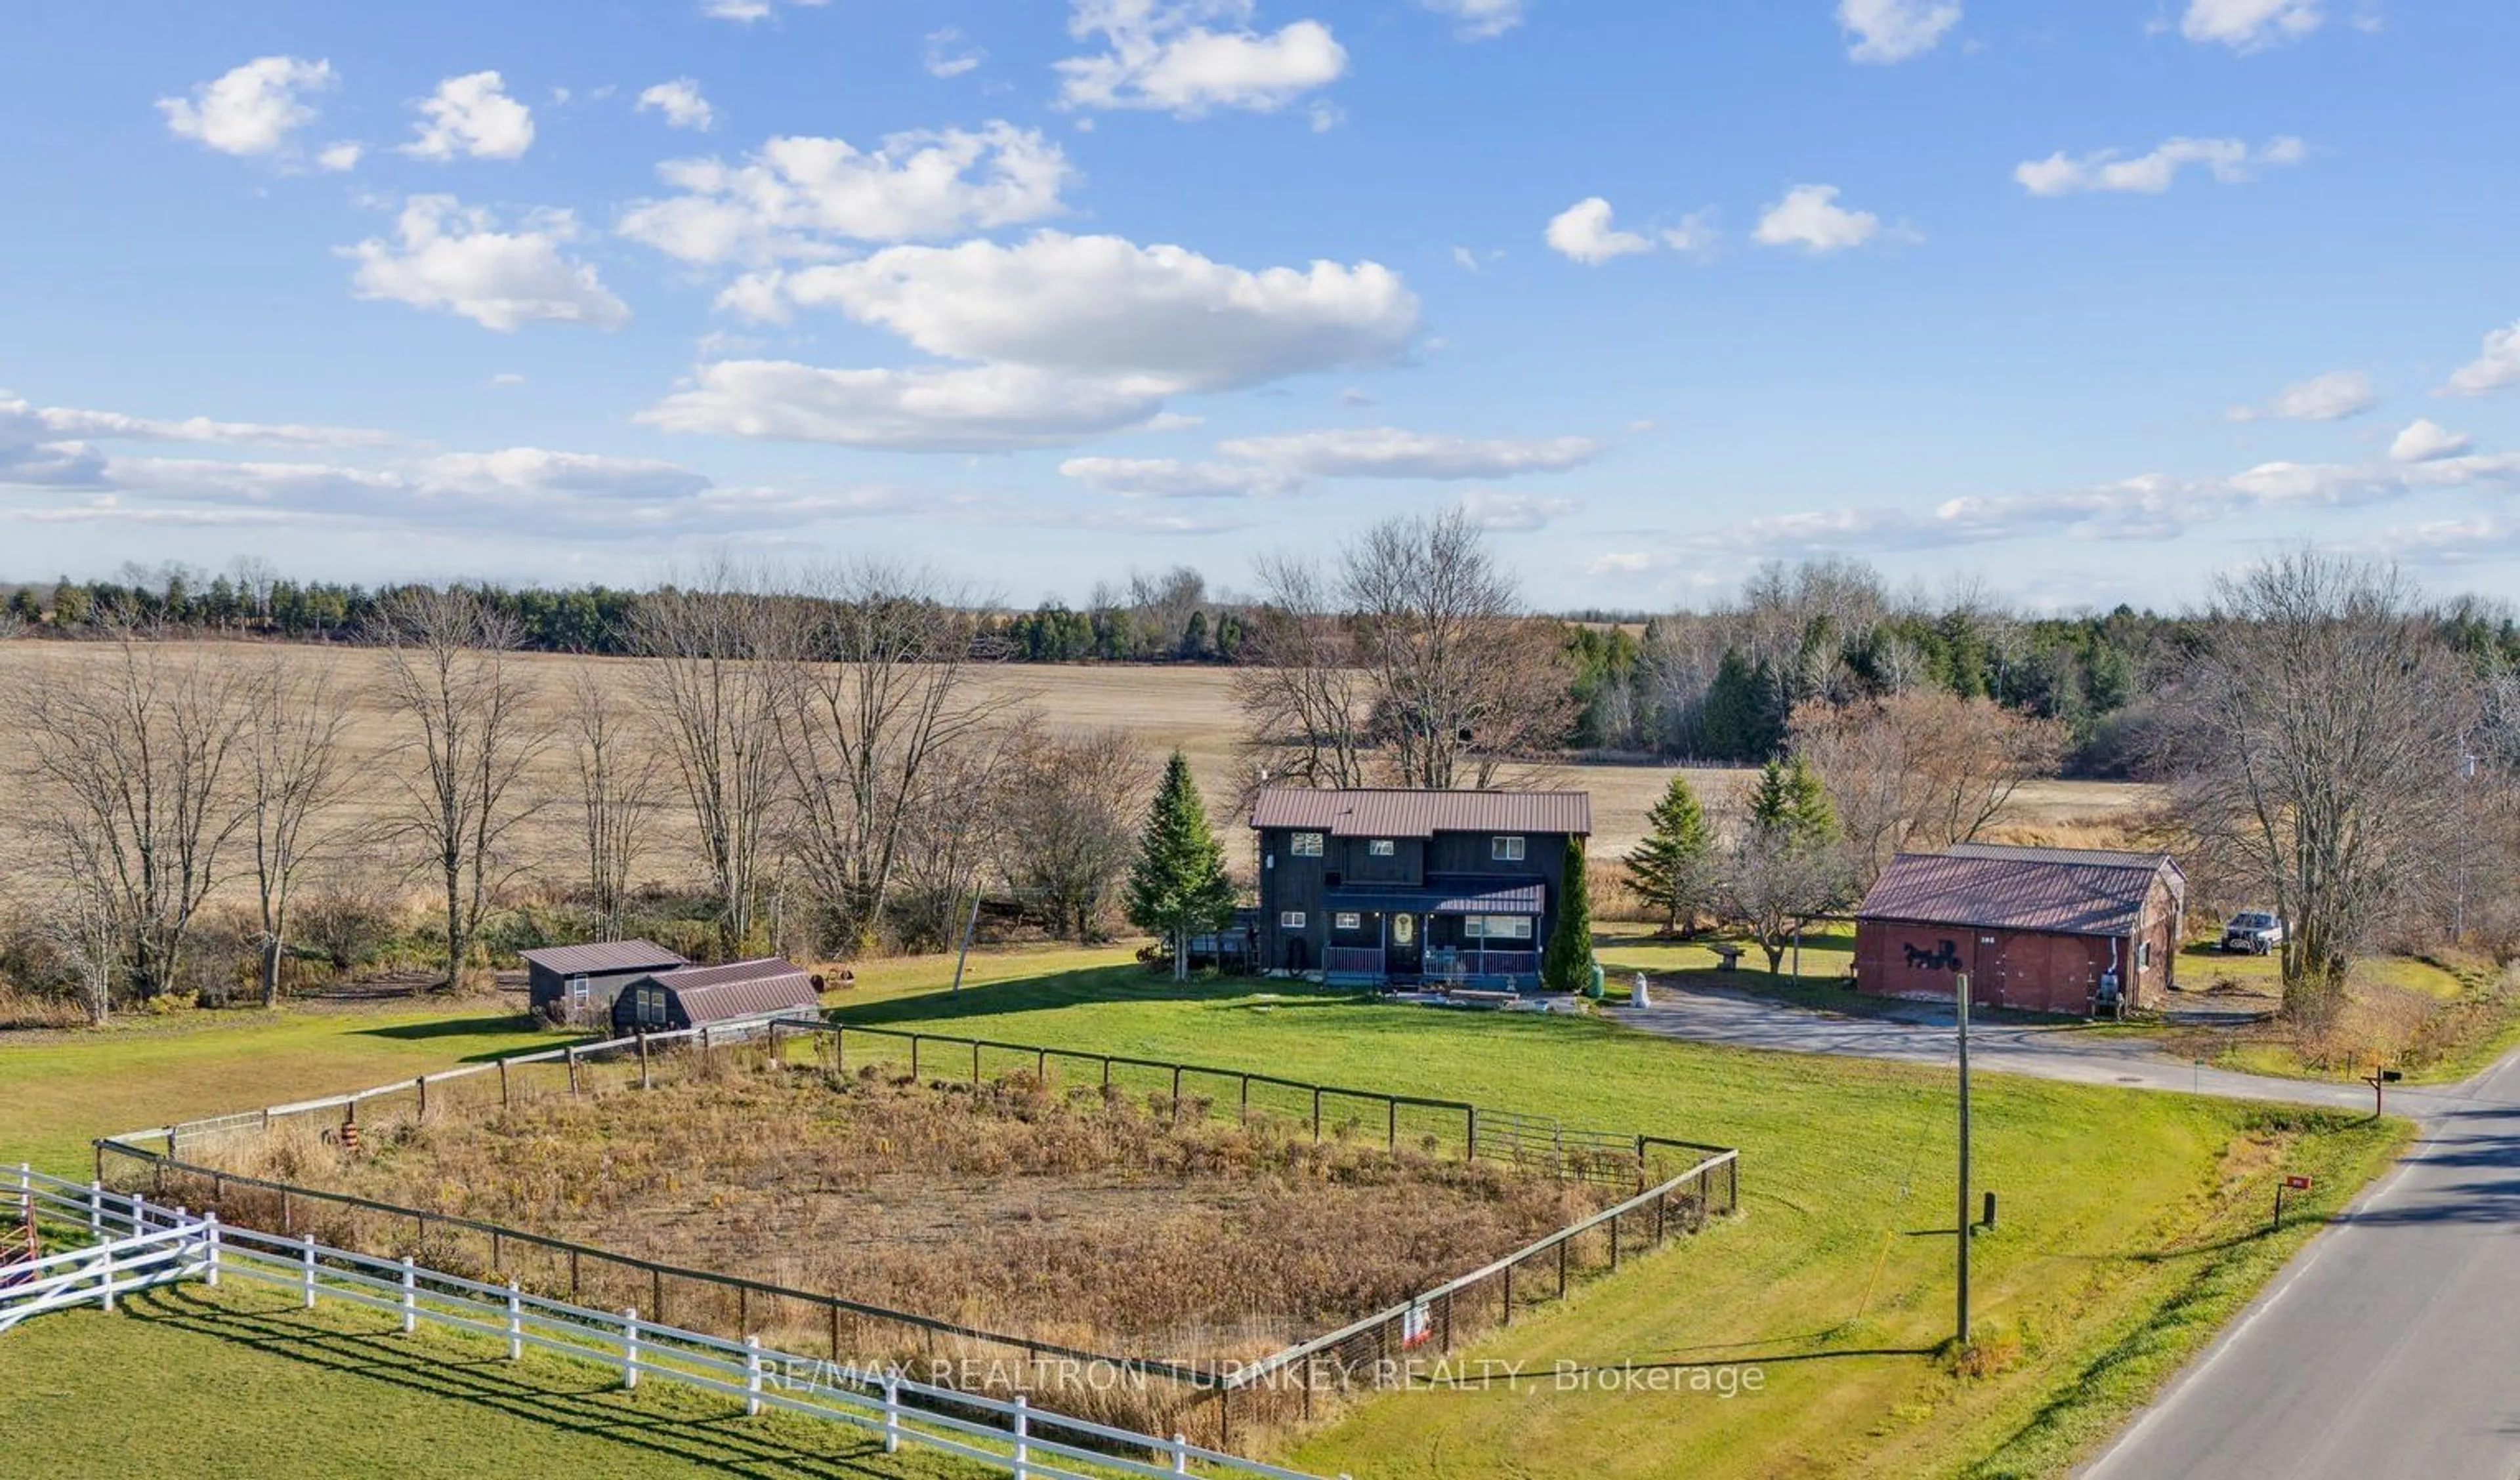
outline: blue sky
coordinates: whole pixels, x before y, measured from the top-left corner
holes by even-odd
[[[1324,547],[1384,514],[1467,507],[1545,605],[1652,607],[1721,595],[1758,559],[1848,554],[1932,588],[1961,576],[2044,606],[2186,601],[2216,568],[2302,539],[2402,560],[2436,586],[2506,591],[2520,562],[2519,89],[2520,7],[2472,0],[703,0],[518,5],[130,4],[29,8],[0,57],[0,184],[15,202],[0,259],[0,577],[255,556],[299,574],[646,582],[726,548],[787,564],[873,552],[945,567],[1015,602],[1083,597],[1096,579],[1187,561],[1235,588],[1259,553]]]

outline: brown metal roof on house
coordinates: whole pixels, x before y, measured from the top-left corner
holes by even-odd
[[[2122,936],[2135,932],[2154,882],[2169,864],[2165,857],[2149,869],[2121,864],[1960,855],[1958,851],[1941,855],[1900,854],[1892,860],[1857,911],[1858,918],[2097,936]]]
[[[1575,791],[1508,791],[1284,788],[1263,788],[1254,804],[1249,824],[1256,829],[1297,829],[1354,837],[1429,837],[1438,832],[1591,834],[1590,793]]]
[[[809,972],[784,959],[770,958],[704,966],[691,966],[655,973],[651,979],[673,990],[693,1026],[798,1009],[811,1010],[820,1004]]]
[[[531,949],[518,953],[525,961],[562,975],[591,974],[642,970],[665,970],[687,965],[687,960],[677,953],[642,939]]]

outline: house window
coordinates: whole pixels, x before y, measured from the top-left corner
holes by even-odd
[[[1531,938],[1532,922],[1530,917],[1518,916],[1487,917],[1484,920],[1484,937],[1493,940],[1527,940]]]
[[[1500,835],[1492,838],[1492,859],[1496,861],[1521,862],[1526,857],[1526,839],[1521,835]]]
[[[1369,855],[1375,857],[1391,857],[1395,855],[1396,845],[1393,839],[1372,839],[1369,843]]]
[[[1318,831],[1300,831],[1292,834],[1289,848],[1290,856],[1320,858],[1324,853],[1324,834]]]
[[[1288,910],[1281,913],[1281,927],[1287,929],[1303,929],[1306,924],[1306,911]]]
[[[1462,918],[1462,932],[1465,939],[1477,940],[1483,937],[1484,918],[1472,916]]]
[[[1334,928],[1345,931],[1353,931],[1361,928],[1361,915],[1357,913],[1339,913],[1334,915]]]

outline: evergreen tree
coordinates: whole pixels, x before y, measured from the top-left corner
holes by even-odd
[[[1219,929],[1231,920],[1237,899],[1222,855],[1184,753],[1177,748],[1168,760],[1162,785],[1148,812],[1137,862],[1133,865],[1128,889],[1128,917],[1134,924],[1166,938],[1173,945],[1175,980],[1187,979],[1190,936],[1200,931]]]
[[[1727,650],[1703,700],[1700,730],[1705,754],[1718,759],[1757,761],[1773,755],[1782,740],[1783,722],[1775,700],[1777,690],[1773,672],[1764,661],[1755,667],[1735,650]]]
[[[1684,774],[1675,774],[1664,796],[1649,810],[1649,833],[1625,859],[1627,887],[1663,916],[1665,934],[1675,933],[1683,917],[1694,917],[1713,902],[1716,890],[1715,838],[1703,809]]]
[[[1544,989],[1573,993],[1591,987],[1594,959],[1585,848],[1582,837],[1570,834],[1566,843],[1557,917],[1541,964],[1541,983]]]
[[[1770,759],[1763,767],[1747,806],[1752,825],[1764,831],[1778,833],[1796,846],[1821,847],[1835,841],[1839,831],[1834,810],[1818,777],[1799,755],[1782,760]]]

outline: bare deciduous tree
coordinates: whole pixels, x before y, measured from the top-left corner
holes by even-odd
[[[1001,788],[1004,871],[1019,897],[1045,917],[1054,936],[1084,941],[1098,939],[1137,847],[1137,825],[1146,807],[1154,770],[1140,741],[1123,730],[1038,733],[1019,752]]]
[[[1360,664],[1348,623],[1313,567],[1290,558],[1271,557],[1258,563],[1265,599],[1245,640],[1246,661],[1235,670],[1234,686],[1245,732],[1244,747],[1254,778],[1304,785],[1339,788],[1367,785],[1372,688]]]
[[[981,734],[1013,698],[979,695],[969,682],[984,622],[978,604],[935,575],[878,562],[862,562],[823,572],[812,585],[818,602],[798,658],[786,666],[779,708],[781,750],[793,794],[788,852],[820,896],[833,944],[864,950],[878,941],[906,832],[938,758]]]
[[[531,765],[550,738],[549,728],[532,710],[528,689],[512,656],[520,636],[514,619],[469,589],[414,587],[398,591],[380,604],[381,634],[386,644],[385,696],[404,724],[397,776],[404,803],[386,825],[386,834],[412,844],[443,887],[448,990],[459,988],[466,960],[497,890],[522,867],[511,851],[512,835],[542,804],[530,785]]]
[[[634,872],[661,790],[660,760],[649,745],[638,709],[624,699],[612,674],[591,667],[572,669],[567,689],[568,710],[564,730],[571,746],[580,815],[582,856],[589,900],[607,939],[621,935]]]
[[[2023,782],[2056,773],[2066,740],[2064,726],[2007,710],[1984,698],[1962,699],[1921,689],[1849,704],[1805,703],[1791,717],[1791,744],[1821,778],[1830,797],[1860,883],[1874,878],[1897,851],[1937,851],[1975,838],[2000,813]]]
[[[796,653],[798,617],[790,605],[723,565],[698,589],[667,588],[641,599],[632,623],[637,650],[650,660],[639,668],[639,681],[699,836],[712,890],[718,900],[721,945],[731,957],[748,948],[760,904],[772,823],[782,794],[781,692]]]
[[[1509,767],[1558,749],[1575,715],[1565,656],[1553,625],[1524,615],[1515,590],[1467,517],[1458,511],[1437,516],[1393,518],[1372,528],[1343,554],[1333,605],[1323,577],[1291,558],[1262,566],[1269,599],[1246,642],[1250,661],[1237,679],[1248,752],[1274,777],[1321,785],[1355,786],[1378,779],[1400,786],[1484,788],[1506,783]]]
[[[342,792],[341,737],[348,716],[321,667],[276,652],[248,688],[245,743],[246,830],[252,856],[259,923],[256,941],[260,994],[266,1008],[279,1002],[281,964],[287,950],[292,888],[308,856],[323,845],[322,821]]]
[[[1402,517],[1381,521],[1348,549],[1342,561],[1341,592],[1354,614],[1359,657],[1376,687],[1373,736],[1384,748],[1386,769],[1399,785],[1440,789],[1494,786],[1504,765],[1547,752],[1561,744],[1573,708],[1564,662],[1553,633],[1524,617],[1514,586],[1485,546],[1481,530],[1457,509],[1435,517]]]
[[[225,655],[158,642],[125,627],[108,651],[91,661],[27,671],[15,698],[32,733],[26,774],[30,818],[75,924],[63,937],[80,956],[91,982],[89,1011],[100,1022],[111,1009],[111,989],[100,995],[96,983],[114,983],[145,1000],[176,985],[200,909],[217,882],[220,856],[244,821],[237,780],[248,718],[238,671]]]
[[[2205,871],[2262,894],[2289,926],[2282,957],[2285,1010],[2316,1021],[2336,1005],[2353,955],[2420,902],[2435,853],[2457,845],[2458,780],[2478,703],[2472,681],[2415,606],[2415,593],[2400,572],[2301,550],[2218,582],[2209,638],[2165,699],[2156,760]]]

